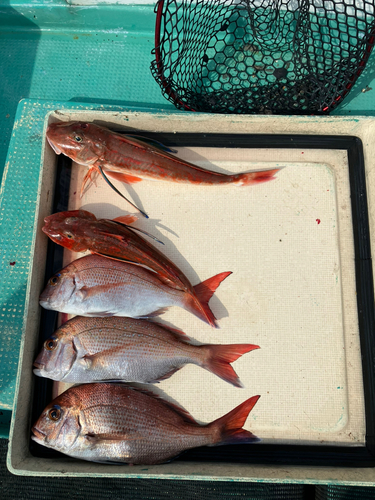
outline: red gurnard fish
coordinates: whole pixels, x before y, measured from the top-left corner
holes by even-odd
[[[196,290],[185,275],[165,256],[143,238],[135,233],[132,229],[122,224],[126,221],[130,222],[137,218],[133,216],[124,216],[113,221],[105,219],[96,219],[95,215],[87,211],[81,210],[54,213],[44,219],[45,224],[42,230],[53,241],[73,251],[80,252],[88,250],[95,254],[121,261],[141,266],[154,273],[164,283],[174,289],[183,291],[189,294],[202,318],[212,326],[217,326],[214,316],[209,307],[201,302],[197,296]],[[120,219],[122,223],[118,224]]]
[[[253,185],[273,179],[280,168],[235,174],[225,174],[204,169],[181,159],[171,154],[154,144],[150,144],[147,139],[143,140],[132,136],[118,134],[104,127],[92,123],[74,122],[54,123],[49,126],[46,133],[48,142],[57,154],[63,153],[77,163],[90,167],[89,171],[84,180],[82,190],[94,171],[101,173],[121,181],[129,184],[138,182],[144,179],[162,180],[203,185],[232,184],[239,186]]]
[[[72,387],[60,395],[47,406],[31,430],[33,440],[42,445],[59,451],[69,456],[84,460],[103,463],[160,464],[171,460],[184,451],[195,447],[253,443],[260,440],[253,434],[242,428],[250,412],[257,402],[260,396],[254,396],[241,404],[227,414],[208,424],[198,424],[187,411],[158,397],[151,392],[143,391],[123,385],[104,383],[95,383]]]

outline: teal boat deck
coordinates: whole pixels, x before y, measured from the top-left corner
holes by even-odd
[[[101,103],[105,106],[113,106],[170,110],[175,111],[175,107],[162,97],[160,89],[151,75],[150,64],[153,58],[151,51],[154,45],[154,27],[155,17],[153,5],[130,5],[70,6],[63,0],[0,0],[0,126],[2,132],[0,142],[0,175],[2,176],[19,100],[26,98],[77,103]],[[13,297],[14,291],[4,289],[0,291],[1,308],[0,327],[0,435],[7,436],[13,402],[22,327],[23,309],[18,306],[26,292],[27,273],[22,273],[23,284]],[[333,114],[353,116],[375,114],[375,52],[373,52],[365,70],[359,78],[351,92]],[[9,240],[3,230],[13,221],[4,222],[3,215],[7,207],[1,206],[1,245],[17,245],[21,248],[26,235],[20,233],[17,241]],[[10,263],[2,261],[3,266]]]

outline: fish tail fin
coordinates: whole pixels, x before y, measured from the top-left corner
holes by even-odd
[[[244,354],[251,351],[259,348],[259,346],[250,344],[237,344],[235,345],[213,345],[205,346],[208,353],[208,355],[202,366],[224,380],[230,383],[236,387],[244,387],[230,363],[235,361]]]
[[[209,301],[222,281],[233,272],[223,272],[212,277],[200,283],[194,287],[195,296],[192,294],[188,296],[188,300],[186,306],[188,310],[198,317],[212,326],[218,328],[215,317],[208,304]]]
[[[260,397],[259,394],[247,400],[227,414],[208,425],[213,427],[217,433],[216,442],[211,446],[217,446],[231,444],[245,444],[259,441],[259,438],[250,432],[245,430],[242,428],[248,416]]]
[[[240,186],[247,186],[261,183],[273,180],[275,179],[275,174],[282,168],[276,168],[278,169],[263,170],[245,173],[243,174],[239,174],[235,183]]]

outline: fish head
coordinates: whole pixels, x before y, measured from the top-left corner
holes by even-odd
[[[44,222],[45,224],[42,229],[45,234],[53,241],[58,244],[73,251],[80,252],[87,250],[87,246],[84,242],[85,232],[85,227],[90,225],[89,223],[97,220],[94,214],[84,210],[76,210],[70,211],[61,212],[45,217]]]
[[[88,166],[93,164],[102,157],[106,146],[105,141],[101,139],[101,134],[97,132],[102,128],[92,124],[81,122],[64,122],[62,123],[53,123],[48,126],[46,133],[46,137],[50,145],[57,155],[62,153],[70,158],[77,163]]]
[[[75,276],[77,271],[73,263],[68,266],[50,278],[45,288],[39,298],[39,302],[42,307],[46,309],[67,312],[65,309],[76,289],[76,281]]]
[[[74,344],[72,328],[69,321],[67,323],[58,329],[50,338],[45,341],[41,350],[34,362],[34,374],[38,376],[50,378],[50,379],[59,381],[63,380],[71,370],[77,357],[77,351]]]
[[[66,391],[49,404],[44,410],[39,418],[32,428],[32,439],[39,444],[65,452],[72,448],[80,434],[81,428],[80,420],[81,416],[81,404],[74,392],[70,393]]]

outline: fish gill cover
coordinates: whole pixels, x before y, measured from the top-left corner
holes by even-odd
[[[311,113],[329,113],[348,93],[363,70],[373,47],[375,40],[375,0],[159,0],[155,8],[156,16],[154,60],[151,66],[152,73],[162,90],[163,95],[182,110],[224,113],[302,114]]]

